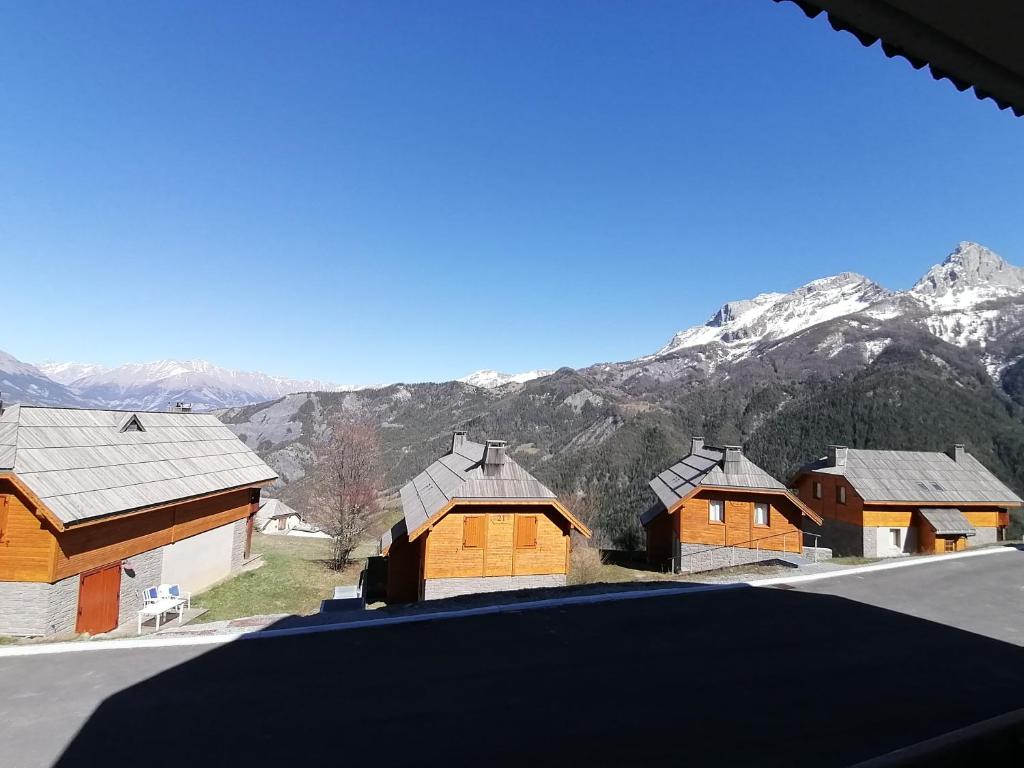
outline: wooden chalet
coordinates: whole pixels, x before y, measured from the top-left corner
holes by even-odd
[[[824,518],[821,542],[840,554],[880,557],[963,550],[969,546],[995,543],[1004,539],[1010,509],[1021,507],[1024,502],[958,443],[947,452],[864,450],[829,445],[826,455],[799,470],[793,479],[802,500]]]
[[[273,482],[277,475],[213,415],[188,413],[125,412],[16,405],[0,411],[0,634],[33,636],[72,632],[101,633],[134,619],[141,604],[141,590],[162,583],[179,583],[184,590],[196,592],[238,569],[246,558],[261,487]]]
[[[381,539],[380,550],[387,559],[387,601],[393,604],[482,592],[565,585],[568,572],[572,530],[589,538],[590,530],[559,503],[552,492],[509,457],[505,441],[490,440],[483,444],[468,441],[464,431],[454,432],[451,450],[401,489],[403,518]]]
[[[714,447],[705,445],[703,438],[695,437],[686,456],[649,482],[658,500],[639,517],[646,532],[648,561],[653,565],[688,570],[705,570],[733,565],[802,555],[804,551],[802,524],[805,517],[820,525],[821,518],[778,481],[747,458],[739,446]]]

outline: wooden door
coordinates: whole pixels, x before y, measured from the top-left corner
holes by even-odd
[[[97,634],[110,631],[116,628],[119,622],[119,601],[121,566],[119,562],[81,574],[76,627],[76,631]]]

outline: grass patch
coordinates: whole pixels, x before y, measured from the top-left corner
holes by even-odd
[[[253,553],[262,553],[266,564],[260,568],[243,573],[193,598],[193,605],[209,610],[196,621],[200,623],[249,616],[281,613],[305,615],[317,612],[323,599],[333,597],[334,586],[357,583],[361,566],[353,565],[341,573],[333,570],[327,565],[331,543],[327,539],[265,535],[256,533],[253,536]]]
[[[10,645],[18,643],[18,638],[4,635],[0,635],[0,646],[5,645]]]

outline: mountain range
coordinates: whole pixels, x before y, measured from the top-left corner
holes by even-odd
[[[479,439],[496,436],[507,439],[518,461],[560,492],[589,496],[597,512],[602,539],[627,547],[637,538],[634,512],[649,501],[646,480],[678,456],[691,434],[702,434],[711,442],[745,444],[752,458],[780,478],[821,453],[828,442],[841,442],[858,447],[945,449],[950,442],[967,442],[970,450],[1019,492],[1024,486],[1024,271],[979,244],[964,241],[906,291],[892,291],[852,271],[813,281],[790,292],[765,294],[724,304],[702,325],[680,331],[654,353],[626,361],[513,375],[483,370],[457,381],[356,388],[231,372],[199,361],[105,368],[52,363],[37,367],[0,356],[0,385],[5,395],[36,402],[98,404],[110,407],[157,408],[180,398],[219,408],[222,419],[271,463],[282,478],[278,491],[290,503],[304,504],[311,447],[335,412],[365,412],[381,424],[389,484],[394,487],[413,476],[443,449],[453,428],[466,428]]]

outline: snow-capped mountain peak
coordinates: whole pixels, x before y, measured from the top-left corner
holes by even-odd
[[[511,383],[524,383],[554,373],[553,370],[538,369],[516,374],[509,374],[490,369],[484,369],[460,378],[456,381],[487,389],[493,389]]]
[[[992,250],[976,243],[965,241],[960,243],[943,262],[931,268],[908,292],[911,296],[929,307],[939,309],[952,309],[968,307],[981,302],[1024,293],[1024,268],[1013,266]]]
[[[788,293],[763,293],[749,300],[732,301],[725,304],[703,325],[678,332],[655,356],[662,356],[686,348],[718,343],[728,348],[727,357],[738,357],[760,341],[781,338],[822,322],[857,312],[890,295],[888,291],[862,275],[845,271],[837,275],[812,281]]]

